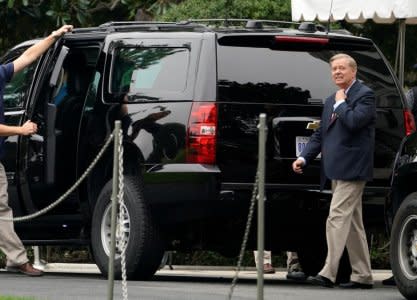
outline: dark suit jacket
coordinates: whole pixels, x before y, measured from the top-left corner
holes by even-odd
[[[323,110],[319,129],[314,132],[309,142],[300,156],[304,157],[306,161],[306,166],[312,160],[321,152],[322,153],[321,164],[321,188],[323,189],[326,179],[352,181],[363,180],[367,181],[372,179],[373,173],[373,163],[376,111],[375,96],[372,90],[357,80],[348,91],[346,102],[339,105],[334,112],[336,113],[336,117],[332,122],[331,119],[335,102],[335,93],[326,99]]]

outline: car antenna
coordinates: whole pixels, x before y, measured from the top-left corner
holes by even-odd
[[[327,25],[327,35],[330,31],[330,20],[332,12],[333,0],[331,0],[330,5],[329,15]]]

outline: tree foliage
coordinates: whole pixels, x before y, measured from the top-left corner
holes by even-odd
[[[40,0],[33,1],[25,0],[0,0],[0,51],[3,52],[17,43],[34,37],[43,36],[60,26],[64,24],[72,24],[76,27],[81,27],[96,26],[111,20],[118,21],[122,21],[133,20],[139,17],[138,11],[144,12],[150,19],[163,14],[172,6],[181,2],[181,0],[112,0],[108,1],[104,0]]]
[[[256,1],[250,0],[241,0],[237,1],[225,0],[214,0],[210,1],[200,0],[186,0],[168,10],[165,14],[161,16],[161,19],[169,21],[175,21],[200,18],[241,18],[281,20],[290,20],[290,0],[260,0]]]
[[[151,16],[154,17],[160,16],[164,14],[171,8],[183,0],[122,0],[121,2],[126,8],[128,12],[128,19],[132,19],[137,18],[138,9],[141,9]]]

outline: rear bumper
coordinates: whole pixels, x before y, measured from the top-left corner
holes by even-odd
[[[220,171],[216,166],[196,164],[169,164],[154,166],[147,171],[144,177],[144,183],[145,187],[144,192],[145,199],[152,205],[165,204],[182,204],[186,203],[199,205],[199,203],[204,202],[211,201],[219,199],[220,188],[219,179]]]

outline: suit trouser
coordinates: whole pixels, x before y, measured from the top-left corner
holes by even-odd
[[[332,180],[332,186],[333,196],[331,202],[329,215],[326,224],[326,234],[328,251],[324,267],[319,274],[335,282],[340,259],[346,246],[352,268],[351,281],[368,284],[373,284],[368,246],[362,217],[362,196],[365,184],[365,181],[352,181]]]
[[[28,262],[26,251],[21,241],[15,232],[14,225],[12,221],[4,221],[0,220],[0,249],[3,251],[7,258],[7,265],[10,266],[20,265]],[[0,218],[12,218],[13,216],[12,209],[8,205],[8,194],[7,192],[8,186],[6,174],[3,166],[0,162]]]
[[[286,253],[287,255],[287,271],[289,272],[293,272],[302,271],[302,268],[299,262],[298,253],[296,252],[287,251]]]
[[[288,272],[297,271],[302,271],[301,267],[299,263],[298,256],[297,252],[292,252],[288,251],[286,252],[287,256],[287,270]],[[264,254],[263,258],[264,260],[264,264],[268,264],[266,263],[272,264],[271,255],[271,251],[264,250]],[[258,262],[257,257],[258,259],[258,251],[254,251],[254,255],[256,267],[258,266]]]

